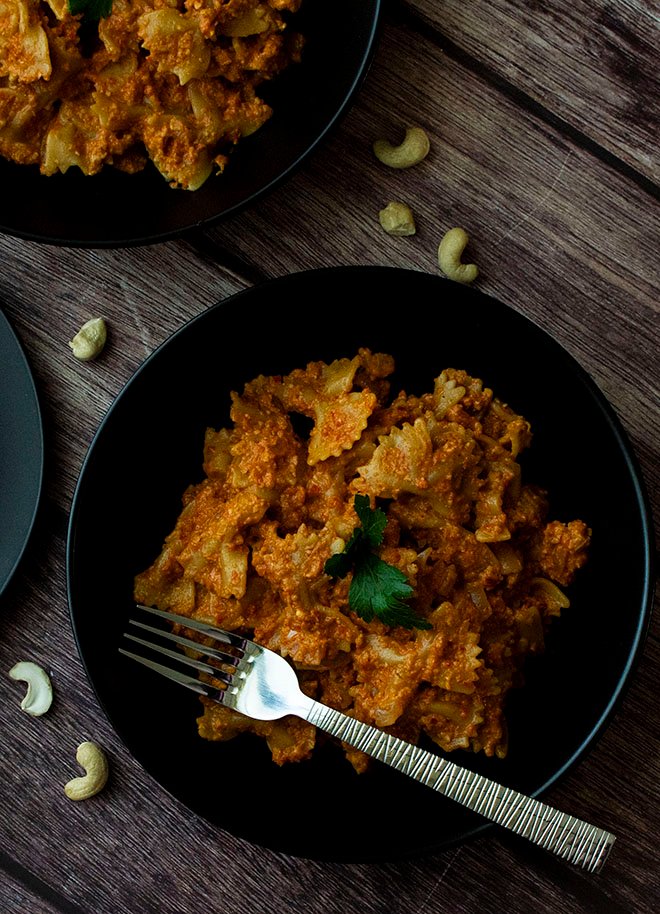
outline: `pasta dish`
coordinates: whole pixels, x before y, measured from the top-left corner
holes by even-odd
[[[259,376],[231,395],[230,427],[205,431],[202,479],[183,494],[183,509],[154,563],[136,577],[134,595],[139,602],[236,631],[285,656],[295,668],[303,691],[323,703],[413,743],[428,737],[445,751],[463,749],[503,757],[508,749],[504,702],[510,690],[522,684],[526,657],[542,652],[548,625],[569,603],[564,590],[586,559],[591,533],[584,521],[550,519],[547,492],[521,478],[520,453],[531,444],[531,425],[478,379],[459,369],[445,368],[421,396],[390,391],[393,357],[361,348],[354,357],[311,363],[284,376]],[[352,596],[358,565],[343,576],[328,572],[354,541],[365,506],[384,519],[378,561],[404,580],[411,595],[407,615],[365,614]],[[254,721],[203,697],[198,732],[207,740],[226,740],[247,731],[265,738],[276,764],[307,759],[323,736],[309,723],[293,717],[267,722]],[[367,756],[351,747],[343,749],[357,772],[367,768]]]
[[[41,0],[0,0],[0,155],[21,164],[38,165],[42,174],[52,175],[76,166],[89,176],[109,164],[131,174],[144,169],[149,159],[172,186],[194,191],[214,172],[223,172],[231,149],[244,137],[256,131],[271,115],[271,108],[256,94],[260,85],[300,59],[303,38],[289,27],[291,14],[298,10],[302,0]]]

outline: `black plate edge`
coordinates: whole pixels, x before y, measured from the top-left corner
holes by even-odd
[[[35,501],[24,542],[5,581],[0,583],[0,600],[19,567],[31,538],[41,503],[43,494],[45,469],[45,440],[42,408],[39,395],[31,366],[24,347],[4,309],[0,306],[0,319],[4,319],[7,328],[16,345],[17,351],[25,367],[25,372],[34,401],[40,452],[37,489]]]

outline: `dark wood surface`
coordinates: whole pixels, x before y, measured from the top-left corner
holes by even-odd
[[[0,600],[0,911],[7,914],[198,914],[202,911],[345,912],[554,914],[560,912],[651,914],[659,910],[660,657],[657,614],[621,706],[605,734],[581,764],[545,797],[551,803],[611,829],[620,839],[603,872],[589,876],[498,831],[426,859],[379,865],[330,865],[289,858],[250,845],[197,819],[155,785],[125,750],[96,703],[77,654],[68,618],[65,578],[65,539],[71,498],[86,450],[110,402],[148,354],[174,330],[216,301],[268,277],[331,264],[392,264],[437,273],[436,245],[446,229],[460,224],[470,232],[472,256],[482,270],[477,285],[543,325],[582,363],[615,407],[638,455],[657,525],[659,509],[658,313],[660,234],[658,119],[660,6],[638,0],[489,0],[414,0],[389,4],[374,63],[349,115],[300,172],[253,208],[205,232],[167,243],[126,250],[70,250],[0,236],[0,302],[27,350],[41,397],[46,433],[46,484],[36,527],[19,570]],[[422,167],[389,173],[373,159],[370,146],[376,136],[395,137],[413,120],[428,129],[433,149]],[[98,740],[108,751],[112,774],[104,793],[85,803],[70,803],[62,785],[78,773],[74,749],[85,738]],[[36,720],[19,711],[20,690],[4,673],[19,659],[35,659],[51,671],[57,698],[48,715]],[[83,321],[102,313],[112,328],[107,350],[97,363],[73,360],[66,343]],[[377,210],[396,197],[407,199],[417,214],[418,234],[393,240],[378,225]]]

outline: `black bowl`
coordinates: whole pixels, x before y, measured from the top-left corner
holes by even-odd
[[[223,176],[211,176],[198,191],[173,190],[152,165],[138,175],[125,175],[109,167],[97,176],[85,176],[73,167],[65,175],[41,176],[35,166],[19,166],[0,158],[0,185],[3,189],[0,207],[0,231],[33,240],[79,247],[113,247],[158,242],[210,224],[247,206],[290,176],[323,139],[348,108],[366,72],[374,48],[382,0],[306,0],[296,17],[296,27],[307,38],[303,61],[263,87],[262,95],[274,109],[274,115],[261,129],[238,145]]]
[[[201,451],[205,427],[228,424],[229,394],[260,373],[279,375],[313,360],[352,356],[361,345],[396,356],[396,384],[410,393],[425,392],[443,367],[461,367],[481,379],[532,422],[535,438],[522,466],[525,478],[550,489],[554,518],[583,518],[595,531],[590,559],[572,588],[573,605],[552,628],[545,655],[529,664],[527,687],[513,694],[508,709],[511,748],[505,761],[454,753],[453,759],[528,794],[539,795],[582,757],[608,722],[641,647],[651,607],[651,533],[646,499],[632,450],[613,411],[587,374],[558,343],[520,314],[474,290],[424,273],[384,267],[346,267],[300,273],[260,285],[218,304],[182,328],[146,361],[117,399],[100,428],[84,464],[74,500],[68,540],[68,579],[71,615],[79,650],[93,687],[112,724],[133,755],[161,785],[199,815],[258,844],[303,857],[359,861],[401,857],[436,850],[479,831],[484,822],[453,803],[382,765],[359,777],[337,751],[325,748],[313,761],[277,768],[263,743],[249,735],[221,745],[203,741],[196,733],[197,697],[119,655],[118,647],[131,610],[133,575],[151,563],[178,515],[183,488],[201,477]],[[352,822],[339,843],[327,819],[337,811]],[[316,332],[309,332],[310,301],[327,301]],[[320,811],[288,817],[284,809]],[[245,815],[247,799],[260,815]]]

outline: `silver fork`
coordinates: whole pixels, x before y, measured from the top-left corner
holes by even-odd
[[[222,644],[230,646],[230,651],[218,649],[133,619],[130,624],[223,665],[224,669],[128,632],[125,637],[223,683],[220,687],[122,648],[121,653],[192,690],[254,719],[273,720],[289,715],[296,715],[337,738],[441,793],[477,813],[590,872],[598,872],[603,865],[616,839],[612,834],[513,790],[320,703],[300,691],[295,670],[282,656],[247,639],[199,621],[138,604],[139,609],[198,632]]]

